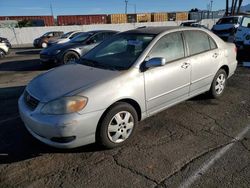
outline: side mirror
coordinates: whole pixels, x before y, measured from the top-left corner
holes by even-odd
[[[156,67],[163,66],[166,64],[166,59],[161,57],[157,57],[155,58],[149,59],[145,64],[145,68],[149,69],[150,68]]]
[[[248,23],[247,28],[250,28],[250,23]]]

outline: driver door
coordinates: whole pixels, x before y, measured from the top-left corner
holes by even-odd
[[[185,50],[183,41],[182,32],[175,32],[164,36],[158,41],[152,49],[149,55],[148,59],[158,57],[165,58],[167,63],[163,66],[156,67],[149,69],[144,72],[145,85],[146,101],[147,110],[149,115],[156,113],[176,103],[184,100],[188,98],[190,86],[190,81],[191,67],[189,62],[185,58]]]

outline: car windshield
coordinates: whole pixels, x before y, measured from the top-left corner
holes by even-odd
[[[70,42],[76,43],[80,43],[86,41],[89,37],[93,35],[92,33],[87,32],[82,34],[81,34],[73,38]]]
[[[84,56],[79,62],[81,64],[101,68],[115,70],[126,70],[132,66],[140,55],[145,49],[153,39],[156,35],[148,34],[137,34],[139,33],[134,34],[122,33],[124,34],[119,34],[105,41]]]
[[[52,32],[48,32],[43,35],[45,37],[50,35],[51,33],[52,35]]]
[[[238,22],[238,17],[230,17],[228,18],[223,18],[218,21],[217,24],[237,24]]]
[[[60,37],[63,38],[67,38],[74,32],[69,32],[64,34]]]

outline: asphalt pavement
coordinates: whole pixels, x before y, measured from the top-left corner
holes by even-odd
[[[209,99],[205,94],[181,103],[141,122],[133,139],[125,146],[110,150],[106,150],[95,144],[69,150],[55,149],[41,143],[32,137],[26,130],[18,114],[17,101],[29,81],[37,75],[49,69],[40,64],[39,55],[40,49],[25,48],[23,49],[14,49],[11,54],[0,62],[0,187],[100,187],[104,188],[117,187],[201,187],[250,187],[250,68],[238,67],[234,76],[228,80],[227,88],[223,96],[219,99]]]

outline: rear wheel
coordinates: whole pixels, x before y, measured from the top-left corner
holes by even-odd
[[[124,144],[131,138],[134,133],[138,123],[138,117],[137,113],[134,108],[130,105],[126,103],[120,102],[115,105],[107,112],[102,121],[99,128],[97,135],[100,143],[104,146],[108,148],[112,148],[120,146]]]
[[[78,54],[76,52],[70,51],[66,53],[65,54],[63,57],[63,64],[65,64],[69,63],[74,62],[78,59],[80,58]]]
[[[212,83],[209,93],[212,98],[218,98],[222,96],[226,87],[227,77],[227,73],[224,71],[226,70],[220,69],[216,74]]]
[[[0,51],[0,59],[5,57],[5,53],[1,48]]]

